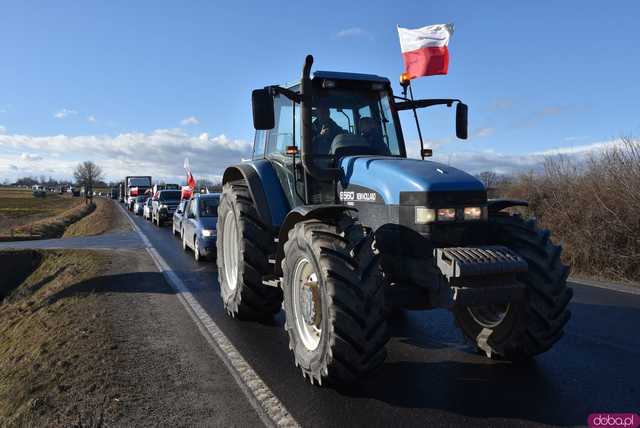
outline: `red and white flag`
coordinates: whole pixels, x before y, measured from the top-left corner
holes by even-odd
[[[184,165],[183,165],[185,170],[187,174],[187,186],[189,186],[192,190],[196,188],[196,182],[192,174],[191,168],[190,167],[188,158],[185,158]]]
[[[415,29],[410,29],[398,27],[399,36],[405,71],[409,79],[413,79],[419,77],[432,75],[447,74],[448,70],[449,60],[448,44],[451,36],[454,30],[453,24],[438,24]]]

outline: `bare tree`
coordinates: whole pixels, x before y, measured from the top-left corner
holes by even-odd
[[[78,164],[73,174],[77,184],[84,187],[85,191],[85,198],[88,202],[92,199],[93,186],[95,182],[102,180],[103,172],[100,167],[91,161],[85,161],[79,164]]]
[[[495,172],[491,171],[484,171],[479,174],[478,177],[483,183],[487,189],[491,189],[495,187],[498,181],[498,176]]]

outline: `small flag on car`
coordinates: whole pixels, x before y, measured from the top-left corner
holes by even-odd
[[[448,44],[451,36],[454,30],[453,24],[437,24],[415,29],[409,29],[398,26],[398,30],[404,65],[404,70],[405,74],[408,79],[413,79],[424,76],[447,74],[448,70],[449,60]]]
[[[187,174],[187,186],[191,188],[192,190],[196,188],[196,182],[192,174],[188,158],[185,158],[184,164],[183,166]]]

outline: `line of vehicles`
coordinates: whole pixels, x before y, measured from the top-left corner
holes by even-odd
[[[219,193],[195,193],[186,187],[182,187],[177,184],[159,184],[151,185],[152,177],[148,176],[129,176],[116,187],[112,188],[111,197],[123,203],[129,211],[151,222],[159,228],[170,222],[173,234],[181,239],[183,251],[192,250],[196,262],[205,259],[212,259],[216,252],[216,234],[217,211],[220,197]]]
[[[408,76],[401,77],[402,95],[394,94],[389,79],[377,75],[320,71],[311,74],[313,56],[306,57],[300,80],[285,86],[273,85],[252,91],[253,124],[256,131],[252,159],[227,168],[222,176],[222,194],[178,198],[179,190],[160,190],[145,202],[144,195],[151,186],[151,177],[127,177],[119,189],[120,201],[160,226],[171,218],[173,231],[181,236],[183,248],[192,248],[196,258],[211,254],[215,242],[220,295],[226,312],[234,318],[251,319],[269,318],[284,309],[285,325],[295,362],[310,383],[344,385],[366,377],[386,360],[387,317],[399,310],[450,309],[457,326],[478,351],[490,358],[520,361],[548,351],[559,340],[570,317],[568,306],[573,294],[567,283],[569,268],[561,261],[561,248],[551,241],[549,231],[507,209],[527,205],[527,201],[487,198],[487,189],[477,178],[451,166],[427,160],[433,150],[424,147],[416,110],[436,106],[455,107],[457,138],[467,139],[467,106],[458,99],[414,99]],[[408,159],[399,112],[413,112],[420,141],[420,159]]]

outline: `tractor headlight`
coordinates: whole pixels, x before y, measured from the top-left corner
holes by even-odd
[[[482,211],[483,211],[481,207],[467,207],[465,208],[464,209],[464,219],[467,220],[480,220],[482,217]]]
[[[206,229],[202,231],[203,238],[204,237],[209,237],[216,236],[216,230],[206,230]]]
[[[426,224],[435,221],[436,217],[435,210],[429,208],[423,207],[417,206],[419,207],[415,207],[415,224]]]
[[[440,221],[454,221],[456,218],[456,209],[454,208],[442,208],[437,210],[437,220]]]

